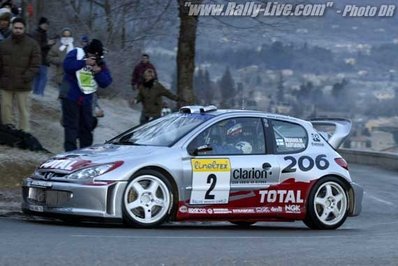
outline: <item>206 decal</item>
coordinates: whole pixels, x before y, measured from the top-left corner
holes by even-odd
[[[309,171],[315,167],[320,170],[325,170],[329,167],[330,163],[329,162],[326,158],[327,156],[324,154],[319,154],[315,159],[315,161],[313,158],[309,156],[302,156],[297,159],[295,157],[291,156],[285,156],[284,159],[286,161],[290,161],[289,165],[282,170],[282,173],[292,173],[297,171],[296,165],[301,171],[305,172]]]

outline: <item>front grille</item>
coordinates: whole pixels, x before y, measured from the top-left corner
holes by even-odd
[[[63,180],[67,179],[65,177],[69,174],[68,172],[58,171],[52,171],[40,170],[36,170],[33,177],[32,177],[33,179],[46,180]]]
[[[44,188],[24,187],[23,190],[23,195],[26,200],[27,203],[35,204],[44,205],[48,207],[63,207],[65,203],[69,201],[72,197],[72,193],[68,191],[53,190],[49,190]]]

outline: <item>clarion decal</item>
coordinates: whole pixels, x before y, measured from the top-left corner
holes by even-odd
[[[259,191],[260,197],[260,203],[303,203],[304,201],[302,198],[300,189],[296,191],[294,190],[261,190]]]
[[[267,171],[263,169],[257,169],[253,168],[249,169],[244,169],[240,168],[232,171],[232,176],[234,184],[235,183],[251,183],[266,182],[267,176]]]

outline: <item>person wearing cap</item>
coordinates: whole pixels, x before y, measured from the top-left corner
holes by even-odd
[[[148,69],[152,69],[154,74],[154,77],[157,81],[157,73],[155,67],[149,60],[149,55],[145,53],[141,55],[141,60],[135,67],[132,74],[131,83],[132,89],[135,90],[144,82],[144,72]]]
[[[77,48],[68,53],[63,63],[64,71],[64,77],[61,86],[65,86],[66,90],[65,97],[61,99],[62,107],[62,123],[64,127],[64,136],[65,134],[64,147],[65,151],[77,150],[78,146],[82,148],[92,145],[93,141],[93,136],[92,132],[94,128],[93,109],[93,96],[98,87],[105,88],[109,86],[112,82],[112,76],[103,59],[104,48],[101,41],[93,38],[90,43],[83,48]],[[79,145],[76,144],[79,140]]]
[[[1,119],[3,124],[13,124],[13,114],[14,101],[18,111],[19,117],[18,128],[26,132],[30,132],[30,125],[29,121],[30,113],[30,100],[31,84],[34,77],[39,69],[41,57],[40,48],[35,40],[25,34],[25,30],[26,22],[21,18],[15,18],[12,23],[12,32],[11,36],[0,43],[0,80],[1,102]]]
[[[1,8],[0,11],[0,42],[5,39],[11,35],[10,22],[12,14],[11,13],[7,8]]]
[[[33,86],[33,93],[39,95],[43,96],[44,92],[47,82],[47,76],[48,68],[49,64],[47,58],[48,53],[51,48],[56,42],[53,40],[49,40],[47,36],[47,32],[49,27],[49,22],[47,18],[41,17],[38,24],[38,27],[35,32],[32,33],[32,37],[37,41],[41,49],[42,58],[39,72],[34,81]]]

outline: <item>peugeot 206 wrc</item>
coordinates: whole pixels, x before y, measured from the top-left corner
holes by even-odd
[[[348,216],[357,216],[361,211],[363,189],[351,179],[346,162],[335,150],[349,134],[352,124],[349,120],[333,119],[306,121],[286,116],[246,110],[218,110],[213,106],[185,106],[180,111],[128,130],[103,144],[57,155],[40,165],[31,176],[24,180],[22,209],[26,213],[37,215],[51,215],[63,218],[110,218],[122,220],[132,226],[153,227],[168,221],[205,220],[226,220],[238,225],[249,225],[259,221],[289,221],[302,220],[309,227],[315,229],[335,229],[342,225]],[[324,127],[325,131],[317,130]]]

